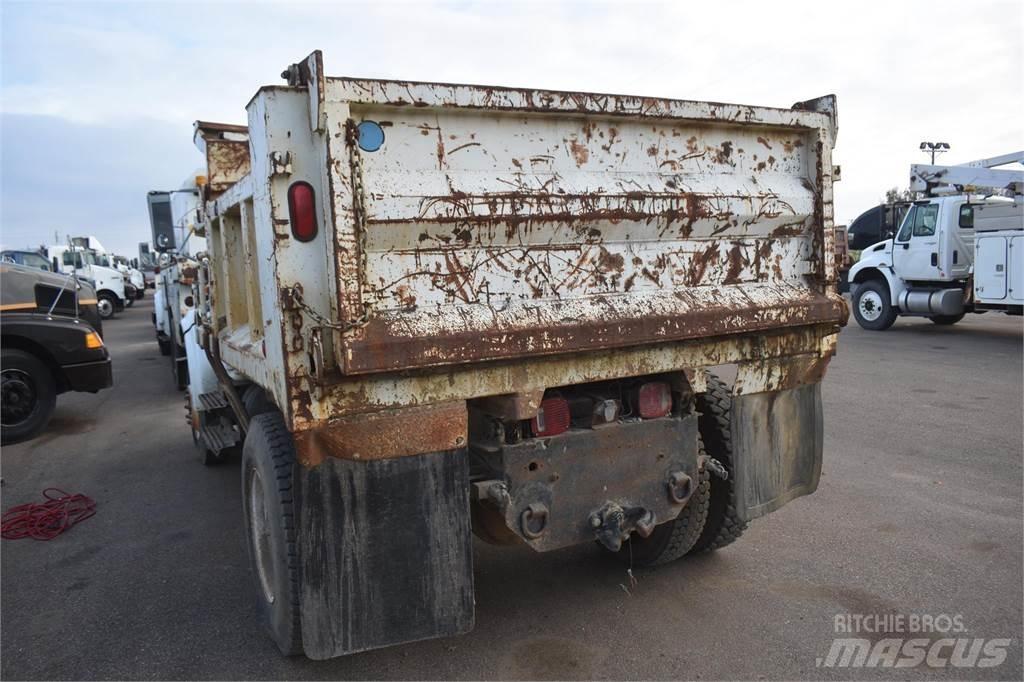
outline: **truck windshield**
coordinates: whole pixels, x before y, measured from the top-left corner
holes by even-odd
[[[80,268],[84,266],[82,252],[74,251],[65,251],[62,256],[63,264],[77,268]]]

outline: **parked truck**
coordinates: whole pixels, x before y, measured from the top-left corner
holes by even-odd
[[[865,249],[849,271],[855,319],[863,329],[878,331],[889,329],[900,316],[926,317],[938,325],[954,325],[969,313],[996,311],[1021,316],[1024,298],[1024,171],[997,168],[1012,163],[1024,163],[1024,151],[954,166],[915,165],[911,167],[911,189],[922,198],[908,206],[897,233]]]
[[[0,262],[0,389],[0,440],[5,444],[35,437],[47,426],[55,410],[57,395],[69,391],[96,392],[112,385],[111,361],[102,340],[102,328],[96,292],[91,284],[77,279],[74,274],[60,275],[32,266]]]
[[[205,180],[193,173],[176,191],[150,191],[147,195],[153,242],[156,246],[154,306],[153,320],[156,338],[161,354],[170,357],[173,380],[179,391],[188,386],[188,374],[182,318],[193,307],[191,291],[196,265],[191,255],[196,250],[205,249],[205,243],[201,237],[195,237],[194,230],[199,199],[199,186]]]
[[[86,279],[93,283],[97,291],[99,313],[104,320],[113,318],[115,314],[124,310],[127,304],[127,295],[124,275],[109,265],[109,261],[90,249],[77,244],[43,246],[43,252],[48,260],[52,263],[54,271],[66,274],[75,273],[77,277]]]
[[[817,489],[822,460],[821,381],[848,311],[835,288],[832,197],[836,104],[831,95],[780,109],[635,96],[327,77],[317,51],[285,71],[286,84],[262,87],[248,104],[248,128],[196,122],[194,137],[207,162],[202,221],[208,251],[197,255],[195,341],[189,348],[192,431],[205,462],[241,446],[243,507],[258,608],[264,625],[282,652],[321,659],[404,642],[467,632],[475,622],[471,535],[501,545],[526,545],[541,553],[592,541],[630,566],[654,565],[730,544],[751,521]],[[709,370],[735,364],[731,388]]]

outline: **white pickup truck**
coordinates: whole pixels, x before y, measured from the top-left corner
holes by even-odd
[[[467,632],[475,622],[471,533],[490,543],[526,545],[539,553],[593,541],[631,565],[658,564],[735,542],[750,521],[816,489],[822,464],[821,382],[847,311],[835,288],[832,193],[836,108],[831,96],[776,108],[616,95],[326,77],[319,51],[286,70],[287,84],[263,86],[248,103],[248,128],[196,122],[195,141],[208,160],[201,227],[207,240],[194,287],[198,313],[188,354],[192,433],[206,463],[241,445],[244,512],[260,618],[282,652],[320,659],[394,644]],[[723,363],[737,366],[732,389],[708,371]]]
[[[995,169],[991,166],[1024,161],[1024,152],[959,166],[912,166],[910,188],[932,196],[916,201],[907,212],[894,236],[864,249],[858,262],[849,270],[855,320],[865,329],[879,331],[891,328],[898,316],[926,317],[940,325],[953,325],[969,313],[997,311],[1020,316],[1024,307],[1024,206],[1021,195],[1024,172]],[[961,192],[965,189],[977,190],[984,183],[987,196]],[[999,192],[1009,196],[990,196]]]

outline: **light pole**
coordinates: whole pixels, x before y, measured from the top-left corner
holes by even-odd
[[[920,150],[931,154],[931,165],[935,165],[935,157],[936,153],[943,153],[950,149],[950,144],[943,142],[928,142],[922,141],[920,144]]]

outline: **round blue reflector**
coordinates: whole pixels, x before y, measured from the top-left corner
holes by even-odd
[[[385,137],[383,129],[379,124],[373,121],[363,121],[357,126],[358,136],[358,144],[361,149],[368,152],[373,152],[378,150],[383,145]]]

